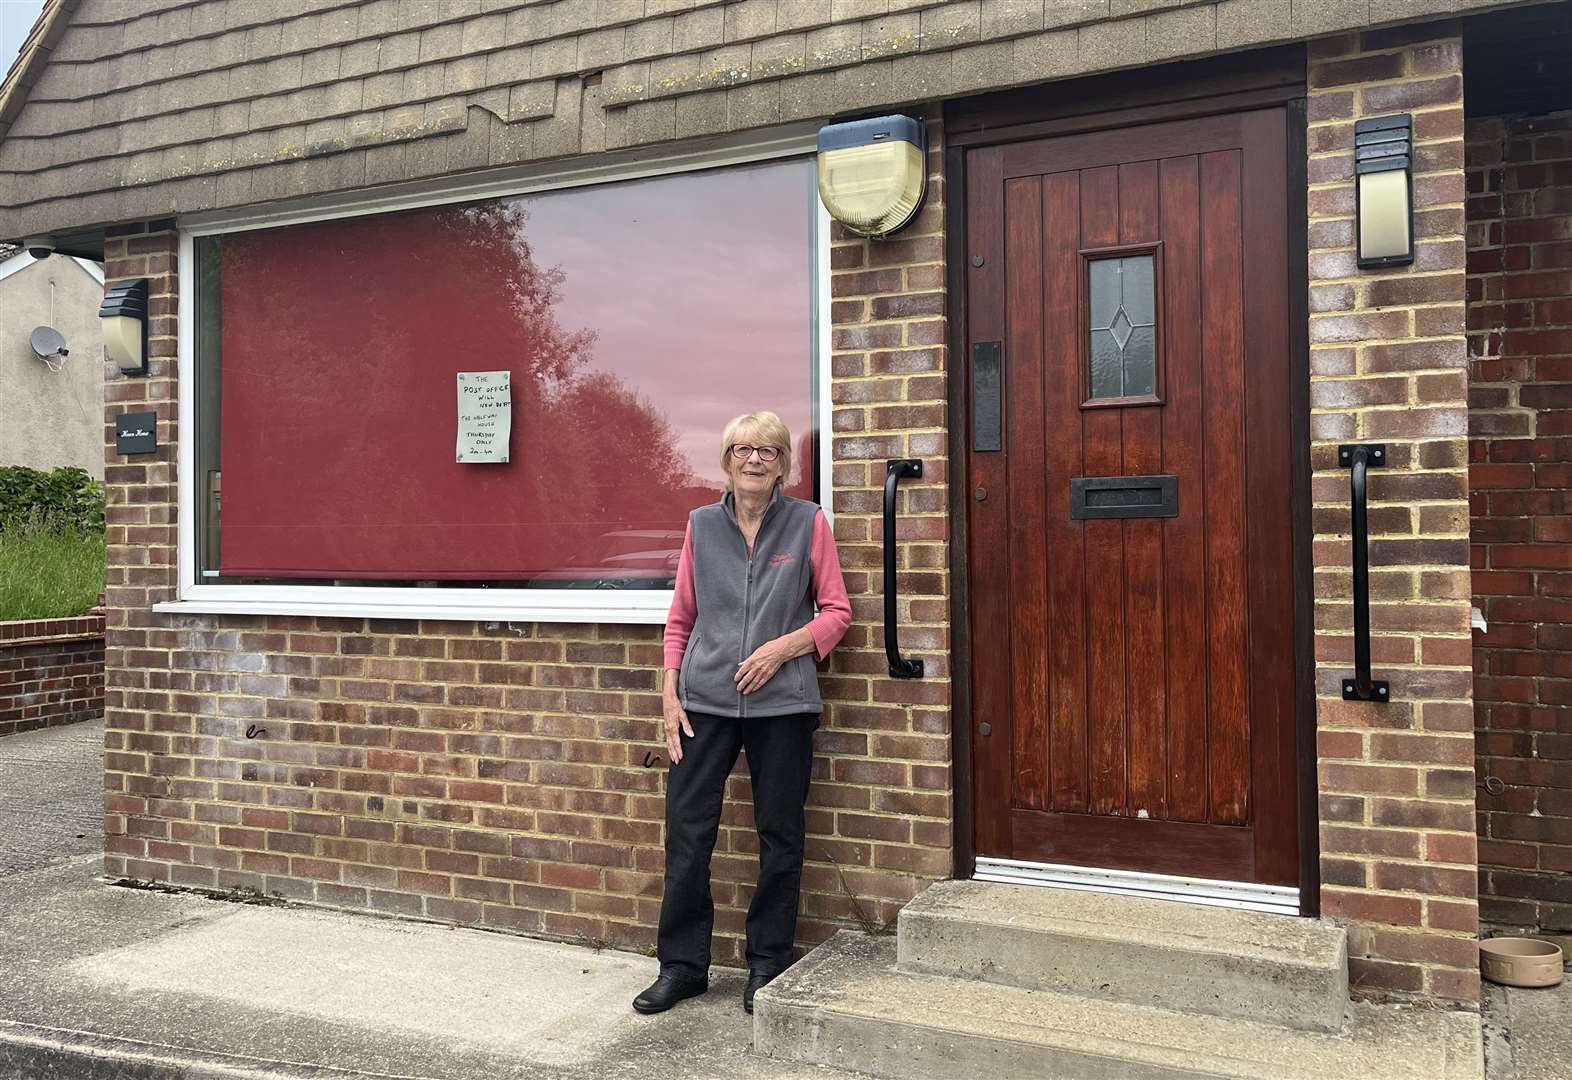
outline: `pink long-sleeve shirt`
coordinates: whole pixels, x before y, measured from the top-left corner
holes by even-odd
[[[822,661],[843,637],[851,622],[851,611],[832,530],[821,508],[815,517],[810,550],[811,577],[817,614],[807,625],[814,641],[816,658]],[[693,567],[692,529],[690,524],[686,533],[678,565],[673,599],[664,633],[664,667],[679,670],[698,614]]]

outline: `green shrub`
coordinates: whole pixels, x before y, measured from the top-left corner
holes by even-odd
[[[0,533],[23,530],[64,531],[77,530],[102,535],[104,527],[104,487],[81,468],[65,467],[45,472],[21,466],[0,467]]]
[[[0,531],[0,620],[70,617],[84,614],[93,608],[105,583],[105,547],[103,533],[76,529],[20,528]]]

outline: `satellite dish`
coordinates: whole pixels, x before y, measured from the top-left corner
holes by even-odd
[[[39,359],[45,360],[68,355],[66,340],[60,332],[49,326],[39,326],[32,331],[30,338],[32,350]]]

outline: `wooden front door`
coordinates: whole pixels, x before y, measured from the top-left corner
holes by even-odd
[[[966,157],[969,574],[976,853],[983,856],[1285,885],[1297,884],[1292,446],[1290,438],[1286,116],[1279,108],[973,148]]]

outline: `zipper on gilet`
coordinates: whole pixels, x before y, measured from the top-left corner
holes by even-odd
[[[739,668],[749,653],[748,638],[751,631],[751,590],[754,553],[762,540],[764,530],[775,508],[779,496],[778,491],[762,516],[753,546],[749,547],[740,526],[733,514],[733,522],[744,545],[747,558],[747,575],[745,590],[741,642],[738,659]],[[740,689],[739,685],[739,718],[746,718],[746,696]]]

